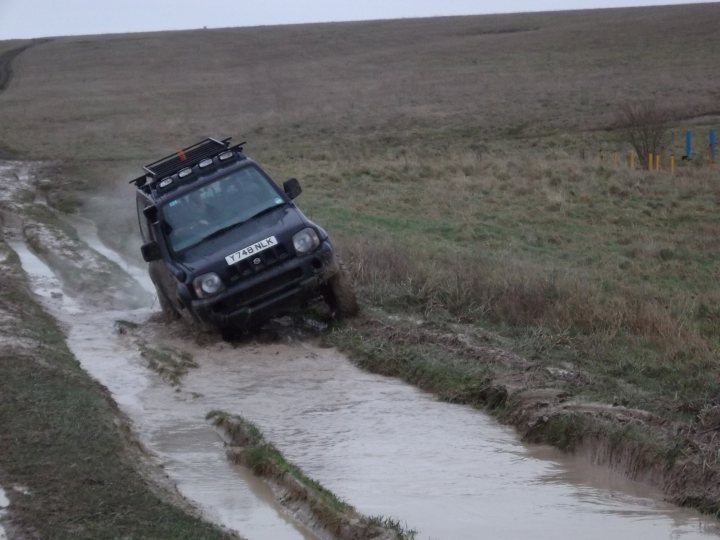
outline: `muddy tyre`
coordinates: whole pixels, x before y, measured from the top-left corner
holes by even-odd
[[[328,280],[326,284],[325,295],[325,300],[333,314],[336,319],[350,318],[355,316],[359,313],[359,308],[353,286],[345,269],[341,265],[337,271]]]
[[[149,265],[149,274],[157,293],[157,295],[162,312],[167,321],[173,321],[179,319],[181,315],[177,308],[172,302],[165,289],[164,285],[172,285],[172,279],[166,269],[159,262],[151,262]]]
[[[156,287],[157,294],[159,302],[163,315],[168,321],[172,321],[180,319],[181,315],[175,308],[161,287]]]

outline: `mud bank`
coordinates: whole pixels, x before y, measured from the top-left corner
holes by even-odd
[[[267,441],[257,427],[242,418],[219,411],[215,411],[208,414],[208,419],[226,434],[228,447],[227,452],[228,459],[251,470],[270,484],[279,502],[314,530],[324,531],[323,537],[344,540],[374,539],[381,540],[412,540],[417,533],[405,529],[396,523],[391,529],[386,524],[390,521],[360,515],[353,507],[344,502],[317,482],[309,478],[294,465],[288,462],[272,444]]]
[[[594,464],[610,468],[629,478],[659,489],[668,501],[720,517],[720,413],[719,407],[690,422],[671,421],[645,411],[599,403],[590,403],[574,399],[563,388],[564,381],[585,376],[571,370],[541,367],[515,354],[485,346],[468,334],[441,332],[420,321],[405,321],[376,311],[330,337],[328,341],[346,350],[360,367],[375,372],[399,377],[435,394],[446,401],[471,405],[488,411],[503,422],[514,426],[525,442],[549,444],[566,452],[589,459]],[[427,359],[438,348],[447,354],[442,366]],[[402,357],[401,361],[388,360],[392,354]],[[394,348],[388,351],[387,342],[394,343]]]

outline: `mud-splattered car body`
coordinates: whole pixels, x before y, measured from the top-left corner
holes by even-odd
[[[293,310],[322,295],[337,315],[353,315],[358,308],[348,281],[336,260],[333,246],[325,230],[307,218],[292,201],[301,193],[299,182],[292,178],[285,182],[282,190],[261,167],[243,153],[242,145],[231,146],[228,140],[206,139],[144,167],[146,174],[132,181],[137,187],[137,212],[143,244],[141,249],[164,312],[171,317],[181,316],[220,328],[245,328],[256,325],[273,316]]]

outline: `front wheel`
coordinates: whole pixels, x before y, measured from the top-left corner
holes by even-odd
[[[172,302],[164,286],[173,282],[166,270],[159,266],[158,262],[151,262],[149,266],[149,274],[155,288],[161,309],[166,320],[171,321],[179,319],[181,315],[176,307]]]
[[[166,320],[171,321],[178,320],[181,316],[167,296],[162,287],[156,287],[157,294],[162,312]]]
[[[359,311],[357,300],[352,284],[347,273],[341,265],[336,272],[327,280],[324,295],[326,302],[336,318],[340,319],[353,317],[357,315]]]

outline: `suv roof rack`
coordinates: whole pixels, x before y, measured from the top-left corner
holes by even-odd
[[[174,153],[162,158],[143,167],[146,174],[129,182],[141,188],[148,180],[152,180],[172,175],[181,170],[195,165],[204,159],[212,157],[226,150],[230,149],[230,144],[231,136],[221,140],[209,137],[199,142],[186,148],[179,149]],[[233,148],[242,148],[244,142],[232,147]]]

